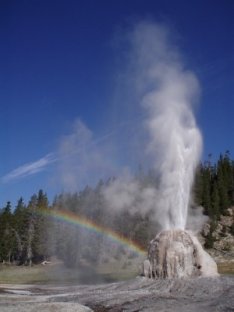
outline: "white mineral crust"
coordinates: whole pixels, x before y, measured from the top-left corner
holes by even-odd
[[[217,267],[216,263],[204,249],[196,237],[190,232],[178,229],[179,230],[168,230],[160,232],[150,243],[148,254],[148,259],[151,271],[147,273],[147,277],[162,278],[183,278],[199,276],[209,277],[218,276]]]

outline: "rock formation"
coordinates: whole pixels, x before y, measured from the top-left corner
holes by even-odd
[[[183,278],[199,276],[217,276],[217,266],[213,259],[205,251],[197,239],[192,233],[177,229],[179,230],[169,230],[160,232],[150,243],[148,251],[148,258],[143,265],[143,275],[156,278]]]

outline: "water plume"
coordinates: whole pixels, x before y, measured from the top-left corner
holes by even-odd
[[[144,113],[143,127],[146,134],[146,144],[142,146],[142,150],[154,169],[159,181],[157,187],[146,186],[142,189],[137,182],[127,180],[123,181],[115,181],[105,192],[105,196],[110,205],[116,209],[123,209],[127,205],[143,211],[153,211],[155,220],[159,222],[162,230],[179,228],[185,229],[196,167],[200,158],[202,146],[202,138],[196,123],[193,111],[199,97],[200,89],[196,76],[184,66],[183,58],[171,37],[172,33],[164,26],[149,22],[141,22],[134,26],[128,37],[129,55],[129,69],[127,79],[131,82],[134,95],[135,105],[140,107]]]

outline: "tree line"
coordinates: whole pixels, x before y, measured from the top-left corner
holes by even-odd
[[[234,161],[231,159],[228,150],[223,156],[222,153],[216,163],[212,163],[210,154],[209,160],[199,166],[197,173],[195,184],[195,197],[196,203],[204,207],[204,213],[210,217],[214,221],[219,219],[221,215],[225,215],[228,208],[234,204]]]
[[[79,266],[85,261],[96,264],[100,261],[108,261],[108,255],[118,258],[119,254],[128,253],[129,258],[135,256],[122,246],[109,241],[105,235],[95,233],[79,226],[70,224],[50,217],[49,211],[69,211],[84,217],[106,228],[110,228],[120,234],[139,245],[147,247],[148,243],[154,236],[157,225],[153,220],[150,212],[143,215],[138,212],[130,214],[128,208],[117,213],[112,211],[108,206],[103,196],[103,189],[113,182],[114,178],[105,181],[101,181],[94,187],[85,187],[82,191],[75,193],[65,193],[57,195],[54,199],[52,204],[49,203],[46,193],[42,190],[32,196],[26,205],[21,197],[14,208],[9,201],[0,211],[0,261],[14,263],[20,265],[29,265],[46,260],[55,255],[68,266],[73,267]],[[234,163],[228,151],[213,163],[210,155],[208,160],[200,164],[197,170],[194,186],[194,200],[196,204],[204,207],[204,212],[211,220],[210,232],[206,239],[207,247],[211,247],[209,241],[221,215],[227,214],[228,208],[234,204]],[[140,168],[134,178],[143,186],[150,185],[157,187],[157,177],[152,170],[145,172]]]
[[[43,209],[49,209],[49,203],[46,195],[41,189],[36,196],[34,193],[26,206],[22,198],[19,199],[14,211],[12,211],[11,203],[7,202],[6,206],[1,209],[0,214],[0,260],[3,262],[13,262],[17,264],[32,264],[32,262],[37,262],[45,258],[49,255],[48,244],[46,244],[48,237],[48,231],[50,227],[48,225],[49,220],[39,212]]]
[[[212,234],[215,231],[221,216],[222,215],[228,215],[228,207],[234,206],[234,161],[231,159],[229,151],[227,151],[223,154],[221,154],[217,162],[212,162],[212,158],[210,154],[208,160],[199,166],[197,173],[194,187],[195,199],[196,204],[201,205],[204,209],[204,214],[208,215],[210,219],[210,230],[209,234],[205,238],[205,247],[209,248],[213,248],[214,238]],[[230,232],[234,235],[234,224],[233,222]]]

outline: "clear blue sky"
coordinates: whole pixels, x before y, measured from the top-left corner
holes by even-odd
[[[47,192],[50,198],[64,189],[56,182],[57,148],[62,137],[71,131],[71,126],[77,118],[83,121],[93,133],[93,141],[98,142],[113,130],[106,118],[110,113],[114,95],[114,77],[116,72],[118,53],[114,47],[114,40],[116,33],[132,20],[149,18],[167,24],[177,35],[178,44],[186,59],[187,66],[196,73],[201,85],[202,93],[197,116],[197,120],[203,134],[204,144],[203,158],[211,152],[216,159],[220,152],[230,151],[233,158],[234,152],[234,2],[230,0],[182,1],[156,0],[82,0],[78,1],[66,0],[2,0],[0,4],[0,36],[1,40],[0,55],[0,134],[1,150],[0,173],[0,199],[1,207],[9,200],[15,205],[17,199],[21,196],[27,201],[32,194],[41,188]],[[123,127],[117,117],[115,127]]]

